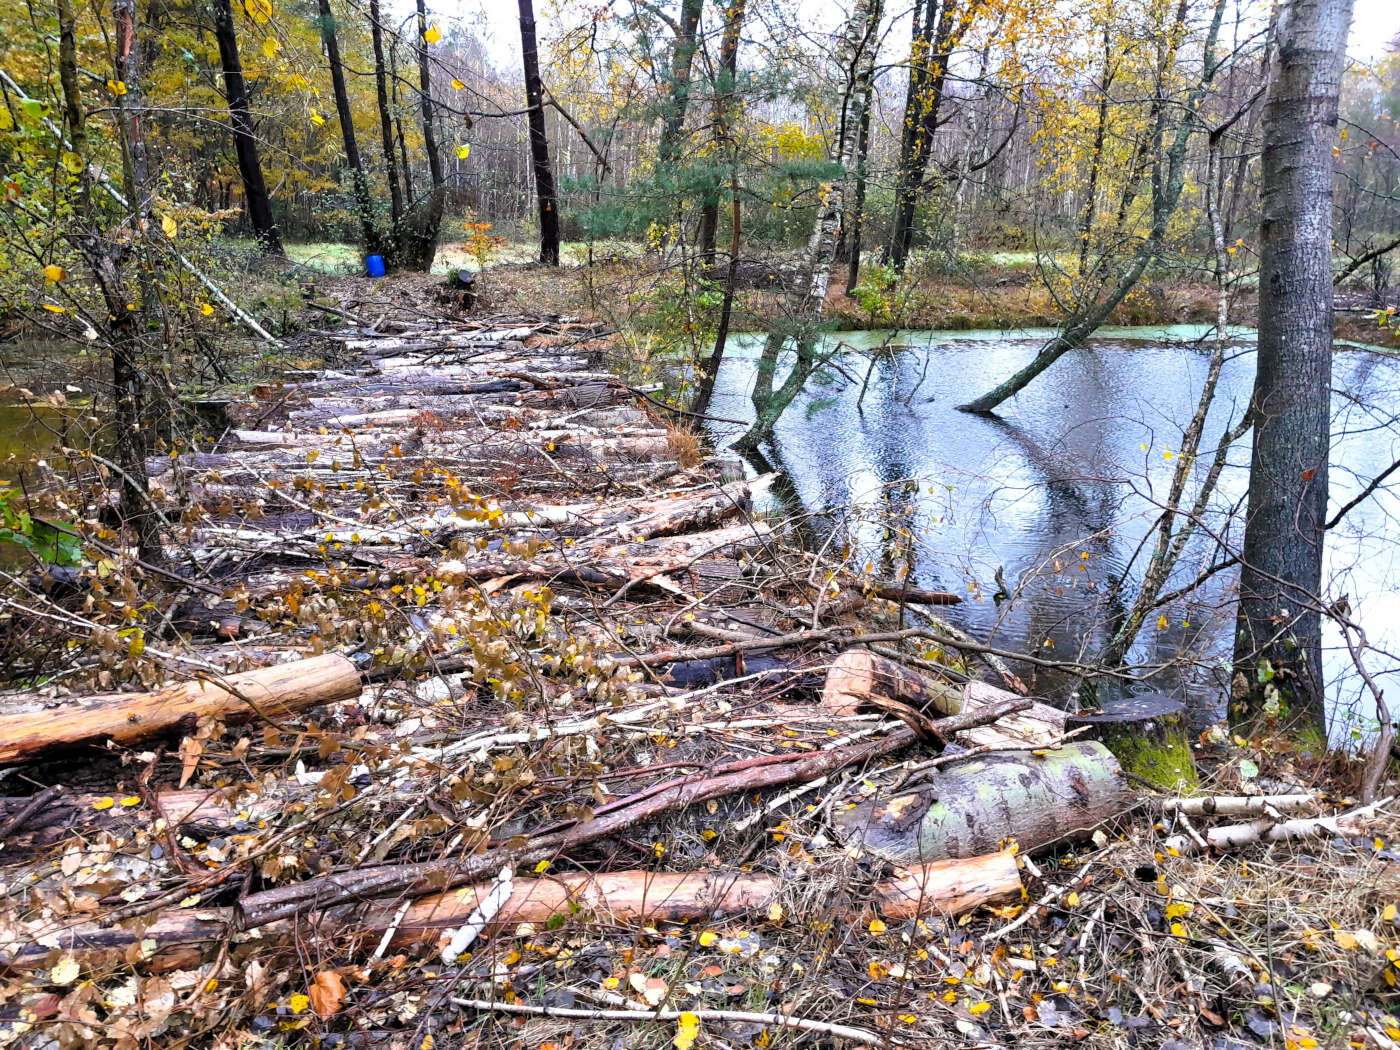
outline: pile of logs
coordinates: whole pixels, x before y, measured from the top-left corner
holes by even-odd
[[[0,697],[0,767],[26,767],[0,794],[0,881],[10,888],[0,918],[0,969],[45,969],[60,958],[157,970],[231,967],[314,933],[349,958],[418,951],[453,961],[477,938],[551,921],[646,923],[768,913],[789,879],[776,865],[727,863],[725,846],[759,845],[797,801],[818,800],[830,834],[808,842],[813,864],[856,864],[865,878],[825,913],[846,921],[960,914],[1023,894],[1018,859],[1112,825],[1141,795],[1109,749],[1053,707],[970,677],[975,645],[956,669],[899,659],[903,642],[931,637],[952,653],[960,641],[931,616],[912,627],[902,604],[950,605],[955,595],[852,576],[789,546],[755,510],[763,478],[722,483],[688,456],[671,423],[579,348],[599,330],[574,321],[441,322],[341,339],[343,369],[260,390],[215,449],[150,464],[168,510],[187,525],[183,558],[204,573],[180,608],[165,689],[70,696],[38,689]],[[1257,836],[1362,828],[1365,815],[1298,822],[1299,799],[1194,810],[1248,816]],[[1244,833],[1182,827],[1171,850],[1224,848]],[[360,636],[346,623],[347,595],[395,613]],[[669,871],[638,863],[636,829],[668,845]],[[493,615],[516,626],[495,641],[481,636]],[[522,610],[536,608],[542,623],[519,628]],[[453,633],[468,600],[477,619]],[[64,785],[80,769],[83,790]]]

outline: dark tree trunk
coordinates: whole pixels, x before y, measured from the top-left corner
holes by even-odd
[[[681,139],[688,107],[693,59],[696,49],[696,40],[703,7],[703,0],[681,0],[677,31],[672,56],[671,83],[658,151],[663,172],[679,158]]]
[[[404,228],[401,239],[401,252],[406,266],[425,272],[431,269],[445,205],[445,176],[437,138],[434,108],[431,89],[431,69],[428,57],[426,36],[428,25],[424,0],[416,0],[418,40],[415,48],[420,82],[419,101],[420,117],[428,163],[430,185],[424,198],[414,201],[404,219]]]
[[[399,111],[399,97],[398,93],[399,79],[397,55],[398,55],[398,40],[396,36],[391,42],[389,54],[390,72],[391,103],[395,116],[395,130],[400,159],[400,169],[403,181],[404,202],[413,200],[414,195],[412,169],[409,160],[401,113]]]
[[[843,229],[848,267],[845,295],[851,296],[859,281],[863,247],[863,232],[867,191],[867,170],[869,153],[875,50],[873,44],[867,51],[860,75],[865,81],[857,138],[853,196]]]
[[[895,193],[895,208],[887,261],[902,273],[912,246],[915,214],[921,196],[942,100],[950,53],[962,32],[957,0],[924,0],[915,7],[910,53],[910,67]]]
[[[557,267],[560,260],[560,226],[554,176],[550,161],[543,106],[543,87],[539,70],[538,48],[532,0],[518,0],[519,17],[522,43],[522,58],[526,92],[531,153],[540,227],[540,262]]]
[[[384,240],[374,220],[374,209],[369,189],[368,179],[360,155],[337,37],[337,25],[328,0],[318,0],[320,29],[330,71],[335,102],[346,158],[346,165],[350,172],[356,212],[361,228],[363,244],[367,252],[382,254],[385,250]]]
[[[388,71],[386,65],[379,0],[369,0],[369,12],[375,76],[376,93],[380,122],[381,145],[386,171],[386,180],[389,184],[392,237],[396,242],[401,237],[404,208],[403,192],[400,181],[398,163],[396,158],[393,123],[393,110],[391,106]]]
[[[219,49],[225,87],[225,95],[232,125],[237,161],[242,182],[247,213],[260,249],[267,254],[282,255],[283,251],[280,234],[273,218],[269,197],[258,151],[255,126],[251,116],[248,94],[239,55],[231,0],[213,0],[214,31]]]
[[[1277,30],[1278,49],[1265,110],[1262,160],[1260,297],[1257,375],[1251,405],[1254,421],[1253,453],[1243,549],[1232,715],[1236,724],[1256,724],[1272,714],[1291,727],[1325,732],[1320,630],[1322,554],[1327,507],[1331,360],[1333,334],[1332,227],[1333,149],[1337,134],[1339,89],[1352,11],[1352,0],[1291,0],[1280,13]]]
[[[729,131],[730,114],[736,91],[738,46],[746,9],[746,0],[730,0],[722,36],[715,88],[714,117],[716,144],[727,154],[731,169],[737,164]],[[721,181],[718,172],[703,197],[699,238],[699,254],[702,265],[710,272],[715,268]],[[717,340],[716,353],[722,353],[722,344]],[[737,251],[731,261],[731,270],[737,261]],[[732,209],[738,214],[737,196]]]

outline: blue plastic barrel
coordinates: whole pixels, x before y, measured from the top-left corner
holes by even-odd
[[[366,256],[365,263],[367,275],[372,278],[381,278],[385,276],[387,272],[384,257],[379,254],[371,254]]]

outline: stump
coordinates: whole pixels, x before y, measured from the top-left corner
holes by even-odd
[[[1107,701],[1101,709],[1069,714],[1065,728],[1089,727],[1084,736],[1102,743],[1116,756],[1124,770],[1165,791],[1192,793],[1198,788],[1198,779],[1184,717],[1184,704],[1163,694],[1148,693]]]

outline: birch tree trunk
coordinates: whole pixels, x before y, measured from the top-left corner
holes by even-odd
[[[1257,375],[1250,408],[1254,417],[1253,452],[1243,550],[1231,717],[1235,723],[1255,723],[1272,714],[1295,728],[1325,732],[1321,654],[1320,591],[1327,502],[1333,302],[1332,267],[1332,153],[1337,133],[1339,92],[1353,0],[1289,0],[1278,19],[1278,50],[1265,109],[1262,163],[1260,299]]]
[[[756,416],[754,424],[731,446],[741,453],[753,453],[772,433],[775,423],[822,362],[817,347],[820,321],[825,312],[826,298],[859,138],[859,115],[865,107],[864,94],[870,90],[870,81],[860,75],[867,50],[877,47],[878,28],[882,13],[881,0],[858,0],[844,28],[837,60],[845,81],[842,114],[835,161],[841,169],[835,179],[824,187],[805,258],[805,286],[786,323],[775,324],[769,331],[756,371],[755,383],[751,396]],[[795,342],[796,360],[791,371],[776,390],[774,386],[780,354],[790,337]]]

